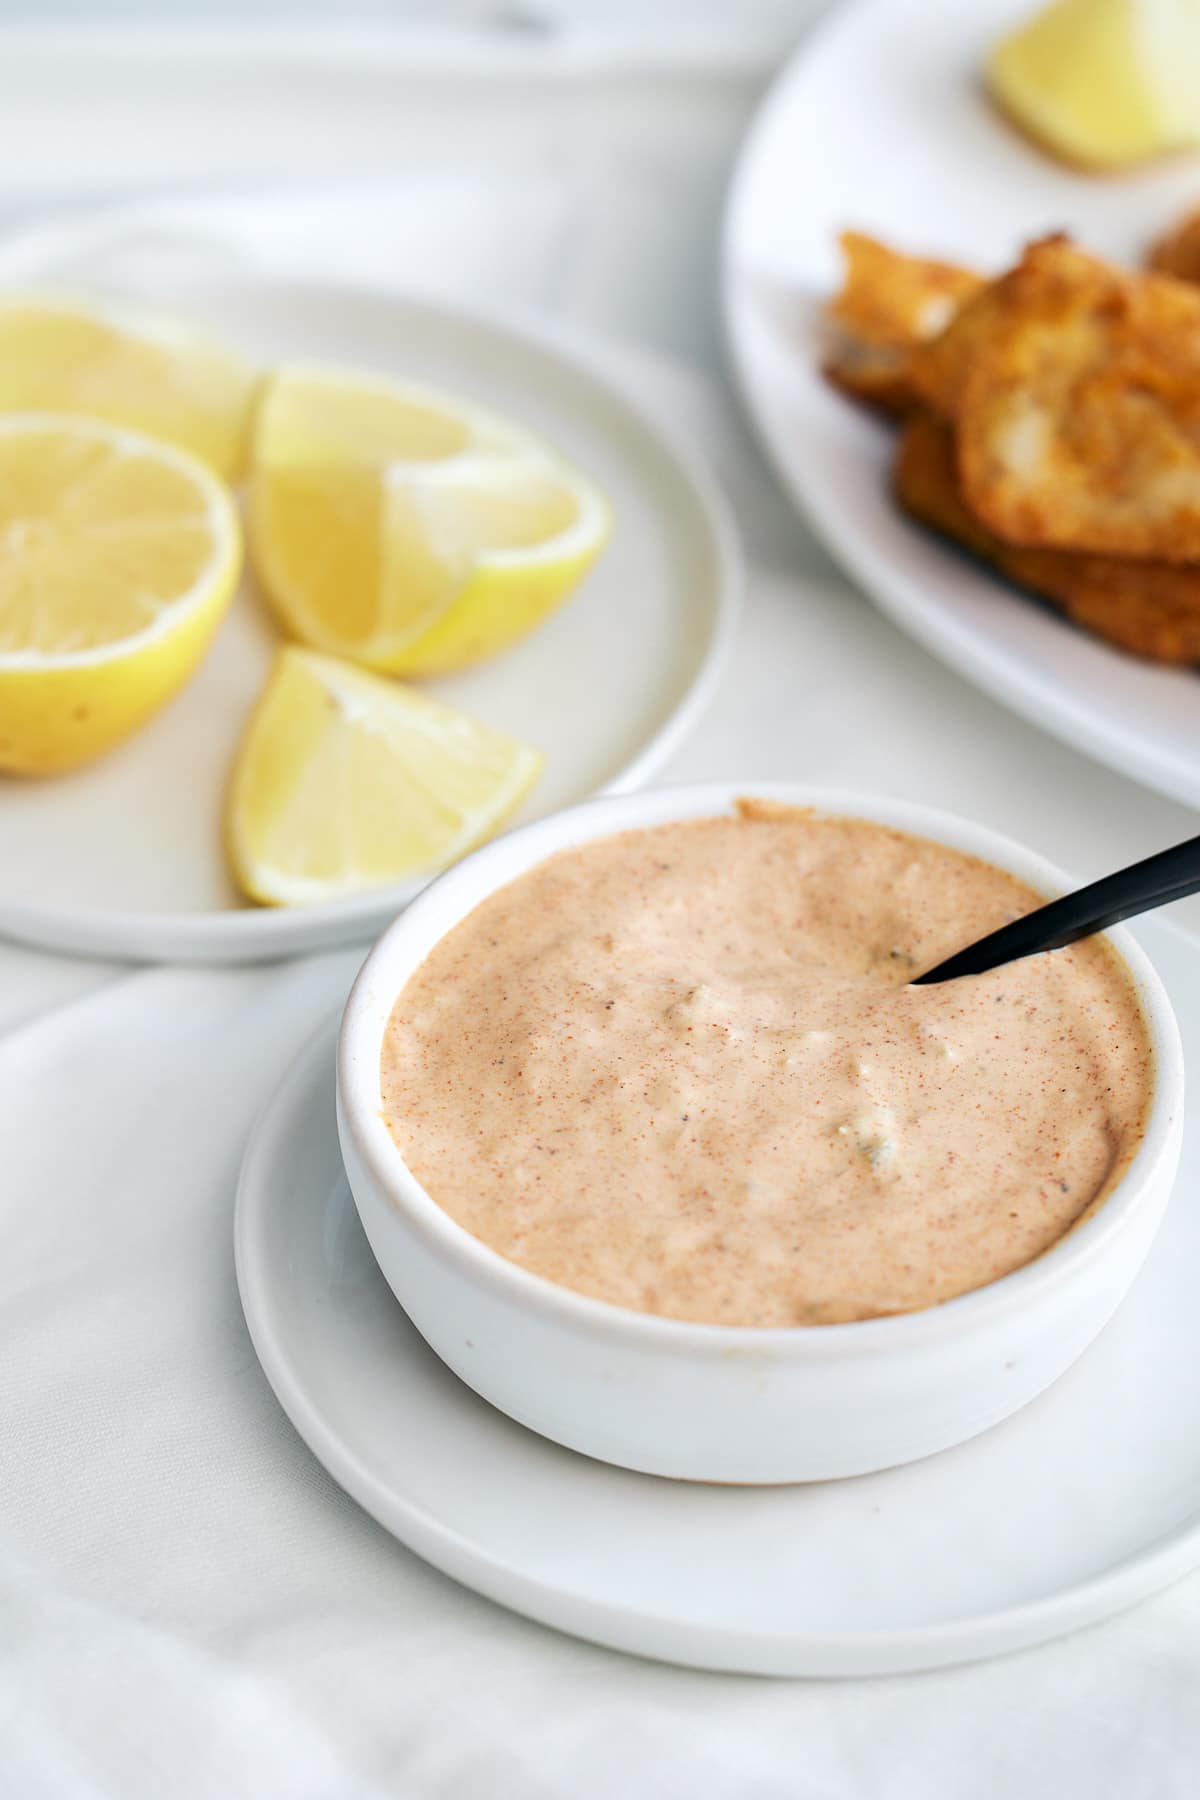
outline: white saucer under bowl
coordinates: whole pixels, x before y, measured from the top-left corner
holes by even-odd
[[[1016,1416],[959,1448],[897,1470],[836,1482],[756,1490],[673,1482],[619,1470],[548,1443],[491,1408],[447,1371],[409,1323],[374,1264],[343,1176],[334,1117],[334,1021],[302,1054],[260,1121],[247,1151],[237,1199],[236,1252],[240,1291],[255,1348],[281,1403],[314,1453],[341,1485],[414,1552],[480,1593],[555,1627],[617,1648],[700,1667],[779,1675],[867,1675],[952,1664],[1041,1642],[1120,1610],[1200,1564],[1200,1310],[1195,1306],[1200,1214],[1190,1201],[1200,1172],[1200,1120],[1188,1123],[1175,1197],[1141,1276],[1113,1321],[1064,1377]],[[1200,1066],[1200,945],[1166,924],[1150,924],[1138,932],[1171,993],[1190,1066]]]

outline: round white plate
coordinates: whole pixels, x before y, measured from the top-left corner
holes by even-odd
[[[537,817],[599,792],[626,791],[644,782],[685,737],[712,692],[731,633],[740,581],[737,546],[726,506],[688,451],[617,384],[600,358],[546,324],[518,322],[383,290],[276,279],[239,278],[155,293],[155,304],[270,362],[301,358],[365,367],[448,388],[529,424],[572,456],[612,495],[617,521],[611,544],[579,590],[542,629],[493,663],[428,685],[434,694],[533,743],[546,754],[546,770],[519,819]],[[227,961],[276,957],[373,936],[421,884],[398,885],[336,903],[288,911],[249,907],[232,888],[222,852],[220,818],[227,778],[248,711],[267,669],[277,634],[249,576],[198,677],[151,725],[107,759],[79,773],[44,783],[0,780],[0,932],[55,948],[102,956]]]
[[[1200,1311],[1195,1304],[1200,1212],[1191,1202],[1200,1172],[1200,1118],[1189,1123],[1176,1199],[1135,1290],[1098,1340],[1057,1384],[1017,1416],[960,1448],[899,1470],[842,1482],[761,1490],[695,1485],[627,1473],[559,1448],[510,1421],[456,1380],[415,1333],[375,1266],[342,1174],[334,1119],[332,1023],[301,1056],[259,1122],[246,1153],[237,1200],[236,1259],[243,1306],[262,1367],[298,1431],[336,1480],[410,1549],[480,1593],[549,1624],[614,1647],[695,1666],[769,1674],[873,1674],[937,1666],[1007,1651],[1061,1634],[1123,1608],[1200,1563]],[[1162,923],[1139,933],[1173,995],[1191,1068],[1200,1067],[1200,947]]]
[[[1175,798],[1200,806],[1200,685],[1191,672],[1157,668],[1104,646],[907,522],[889,499],[887,474],[892,434],[828,387],[817,371],[815,327],[820,306],[839,281],[836,233],[852,225],[904,246],[995,270],[1010,262],[1025,239],[1065,227],[1097,251],[1133,262],[1159,231],[1200,196],[1200,159],[1189,157],[1106,180],[1070,172],[1032,147],[991,109],[979,77],[987,45],[1030,9],[1030,0],[980,0],[954,7],[941,0],[860,0],[842,6],[798,53],[776,83],[749,133],[731,189],[724,234],[723,278],[726,324],[744,397],[783,482],[828,547],[898,625],[990,694],[1073,745]]]

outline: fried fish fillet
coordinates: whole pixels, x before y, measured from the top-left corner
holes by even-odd
[[[838,238],[846,263],[843,285],[826,311],[832,341],[824,366],[828,379],[851,396],[891,416],[903,415],[913,403],[908,367],[913,346],[943,330],[963,300],[979,287],[981,278],[965,268],[937,260],[905,256],[862,233],[847,231]]]
[[[1065,234],[1055,233],[1030,244],[1015,267],[980,286],[960,307],[944,330],[913,350],[909,379],[921,405],[950,421],[959,418],[968,374],[1005,329],[1028,306],[1039,279],[1053,269],[1060,280],[1088,281],[1096,266],[1096,260],[1073,244]]]
[[[907,423],[900,438],[893,483],[900,505],[915,518],[1000,570],[1010,580],[1052,602],[1073,620],[1123,650],[1163,663],[1200,664],[1200,570],[1162,562],[1016,547],[999,538],[975,518],[964,501],[957,478],[953,428],[928,412],[917,412]]]
[[[1148,270],[1200,285],[1200,209],[1195,209],[1184,216],[1176,225],[1153,244],[1146,260]]]
[[[936,410],[956,423],[959,474],[967,506],[997,534],[1011,543],[1184,562],[1200,558],[1200,291],[1166,276],[1124,273],[1061,238],[1030,245],[1020,263],[965,308],[914,371],[914,385]]]
[[[957,418],[967,376],[972,366],[1000,328],[1010,306],[1012,280],[1015,270],[983,284],[965,300],[944,329],[912,349],[909,367],[909,382],[918,404],[950,422]]]

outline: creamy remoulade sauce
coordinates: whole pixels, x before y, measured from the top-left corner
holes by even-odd
[[[557,854],[486,899],[436,946],[399,995],[385,1035],[381,1074],[385,1118],[407,1165],[448,1215],[502,1255],[558,1284],[615,1304],[683,1320],[766,1327],[844,1321],[923,1308],[986,1283],[1031,1260],[1062,1236],[1120,1176],[1142,1136],[1152,1085],[1151,1045],[1132,985],[1113,951],[1095,940],[942,986],[906,986],[913,974],[1042,900],[1012,876],[966,854],[871,823],[744,801],[738,815],[634,830]]]

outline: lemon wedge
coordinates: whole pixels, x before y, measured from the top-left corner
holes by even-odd
[[[537,751],[413,690],[324,655],[289,646],[281,650],[246,731],[234,774],[228,807],[228,844],[235,876],[247,895],[266,904],[310,904],[434,872],[493,834],[518,806],[539,775],[543,760]]]
[[[986,72],[992,93],[1019,125],[1065,160],[1091,167],[1115,168],[1200,141],[1200,7],[1195,0],[1058,0],[994,47]]]
[[[241,474],[247,449],[251,414],[259,377],[240,357],[181,327],[148,320],[117,309],[76,305],[55,300],[15,298],[0,301],[0,412],[55,410],[92,416],[163,439],[198,456],[225,480]]]
[[[259,411],[253,446],[249,502],[250,549],[262,586],[290,631],[306,643],[384,671],[418,676],[455,670],[494,654],[536,626],[572,591],[605,545],[612,521],[607,500],[591,482],[524,432],[488,414],[422,390],[326,371],[292,368],[275,375]]]
[[[0,416],[0,770],[19,773],[52,773],[86,762],[128,736],[183,684],[200,662],[233,594],[240,565],[241,541],[236,509],[227,491],[200,461],[163,443],[96,421],[51,414]]]

